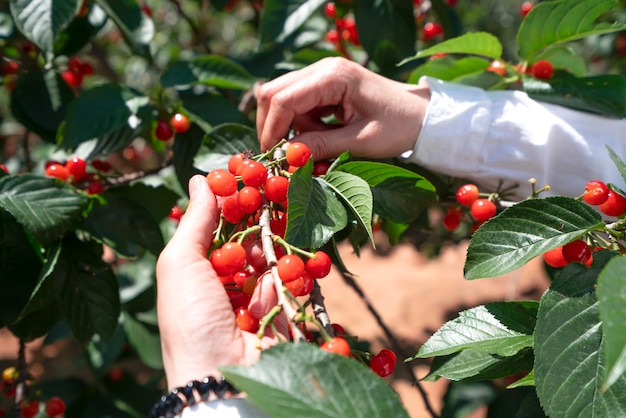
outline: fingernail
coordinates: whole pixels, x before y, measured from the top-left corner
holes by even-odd
[[[199,175],[195,175],[190,179],[189,184],[189,192],[190,198],[193,198],[200,186],[199,182],[203,181],[203,177]]]

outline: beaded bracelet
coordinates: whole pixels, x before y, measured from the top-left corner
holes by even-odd
[[[161,397],[160,401],[155,404],[151,411],[150,418],[172,418],[181,413],[185,407],[194,405],[196,401],[194,394],[194,390],[199,394],[201,401],[207,401],[212,391],[216,395],[218,399],[222,399],[227,392],[235,396],[240,392],[222,377],[219,381],[212,376],[208,376],[201,381],[196,380],[188,382],[186,386],[173,389],[169,394]],[[183,394],[183,399],[178,395]]]

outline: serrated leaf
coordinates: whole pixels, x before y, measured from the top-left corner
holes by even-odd
[[[101,137],[108,134],[119,135],[118,131],[125,127],[129,127],[129,132],[133,132],[146,122],[141,119],[141,117],[149,121],[149,114],[142,113],[149,100],[147,96],[120,85],[112,84],[104,84],[81,93],[68,107],[63,130],[59,135],[59,144],[66,148],[74,148],[84,142],[92,139]],[[108,150],[116,148],[114,147],[100,145]],[[113,136],[106,141],[116,140]]]
[[[623,320],[626,315],[626,259],[623,255],[612,259],[601,272],[598,278],[597,293],[600,304],[599,308],[605,345],[606,367],[606,375],[603,382],[602,392],[608,390],[624,373],[626,369],[626,324]]]
[[[532,259],[551,249],[567,243],[594,229],[600,229],[604,226],[600,214],[591,207],[575,199],[559,196],[542,199],[528,199],[508,208],[481,226],[473,235],[468,248],[465,270],[465,277],[470,280],[479,278],[500,276],[522,266]]]
[[[599,315],[599,304],[595,294],[588,293],[578,297],[565,297],[557,291],[548,290],[541,299],[535,335],[535,380],[537,393],[543,408],[548,416],[553,417],[587,416],[592,417],[626,416],[626,376],[621,375],[605,393],[600,390],[606,372],[605,345],[602,335],[602,326]]]
[[[470,75],[484,72],[491,62],[480,57],[469,57],[458,59],[448,56],[444,57],[428,61],[413,71],[409,77],[408,82],[413,83],[417,83],[422,76],[429,76],[438,78],[445,81],[460,82],[459,80]]]
[[[48,61],[54,56],[54,43],[60,33],[73,19],[76,15],[82,3],[80,0],[10,0],[10,6],[11,12],[15,23],[24,36],[40,47],[45,54]]]
[[[217,55],[203,55],[190,60],[182,60],[173,62],[161,76],[161,84],[165,87],[170,87],[187,88],[191,85],[199,83],[221,88],[236,89],[246,90],[251,88],[257,80],[245,68],[231,60]]]
[[[469,349],[486,353],[504,356],[512,356],[523,348],[532,346],[532,335],[512,330],[508,328],[493,314],[483,305],[460,312],[459,317],[444,324],[436,333],[431,336],[412,359],[446,355]]]
[[[495,59],[501,58],[502,52],[502,46],[498,39],[492,34],[484,32],[470,32],[455,38],[444,41],[433,46],[420,51],[412,57],[403,60],[397,65],[402,65],[413,60],[423,58],[442,53],[449,54],[464,54],[477,55]]]
[[[44,245],[59,238],[77,222],[81,219],[83,210],[87,207],[88,199],[84,196],[77,193],[68,185],[57,180],[29,174],[19,176],[8,176],[0,179],[0,206],[7,210],[29,231]]]
[[[348,217],[344,207],[327,184],[319,179],[312,177],[313,162],[309,161],[305,166],[299,168],[292,174],[288,194],[289,202],[285,240],[296,246],[306,248],[319,248],[329,241],[335,233],[340,231],[347,226]]]
[[[83,343],[88,342],[95,333],[105,337],[111,335],[116,328],[120,311],[120,304],[117,281],[109,266],[101,259],[101,255],[95,252],[92,247],[72,237],[68,237],[64,241],[60,256],[51,278],[61,290],[59,296],[58,306],[76,338]]]
[[[143,12],[138,2],[134,0],[95,0],[97,4],[101,7],[116,25],[119,29],[125,41],[134,53],[150,58],[150,53],[149,46],[155,32],[155,28],[152,19]]]
[[[323,179],[334,189],[338,196],[351,211],[359,223],[366,231],[369,239],[373,242],[373,235],[371,226],[372,222],[372,213],[373,199],[369,185],[362,179],[352,174],[336,171],[327,174]]]
[[[605,22],[596,24],[595,21],[602,15],[618,4],[616,0],[562,0],[538,3],[522,21],[517,34],[517,40],[519,47],[519,55],[523,58],[529,59],[550,45],[572,41],[593,35],[598,35],[620,31],[626,29],[626,25],[617,23],[611,24]]]
[[[567,45],[554,45],[549,47],[548,47],[535,57],[535,61],[543,60],[547,60],[551,62],[555,70],[564,70],[578,77],[584,77],[586,74],[586,61],[575,48]]]
[[[375,375],[366,367],[353,359],[332,354],[308,344],[293,344],[283,343],[262,351],[260,361],[248,367],[234,366],[220,368],[227,379],[246,393],[247,398],[273,418],[312,417],[340,417],[397,418],[408,417],[397,395],[386,382]]]
[[[507,386],[507,389],[511,389],[519,387],[531,386],[535,386],[534,371],[535,370],[531,370],[529,373],[520,379],[512,383]]]
[[[0,209],[0,288],[11,297],[6,298],[0,306],[0,328],[6,326],[17,319],[22,309],[26,305],[37,282],[42,266],[42,262],[39,255],[32,246],[25,230],[8,212]]]
[[[399,223],[409,223],[413,221],[419,216],[420,212],[436,200],[435,190],[432,184],[423,177],[413,172],[397,166],[375,162],[350,162],[339,166],[337,170],[355,175],[363,179],[370,185],[374,201],[373,212],[384,218]]]
[[[324,0],[269,0],[264,2],[264,7],[263,14],[259,30],[260,34],[260,43],[262,48],[268,48],[273,47],[276,43],[280,43],[293,34],[327,1]]]
[[[509,357],[504,357],[469,349],[443,357],[437,357],[433,360],[429,374],[421,380],[428,381],[436,381],[443,377],[449,380],[470,382],[475,381],[491,380],[506,377],[532,369],[533,363],[533,356],[532,349],[528,348],[524,348],[514,355]]]
[[[625,183],[626,181],[626,165],[622,159],[607,145],[606,147],[612,160],[616,166],[616,167],[620,173]]]
[[[538,80],[531,77],[524,77],[524,90],[534,99],[589,112],[598,113],[608,116],[621,118],[626,116],[626,78],[620,75],[611,74],[579,78],[565,73],[560,73],[549,80]]]
[[[213,169],[226,167],[231,156],[237,153],[249,150],[254,154],[260,153],[259,143],[257,138],[256,131],[247,126],[233,123],[228,123],[217,126],[206,135],[202,145],[196,155],[193,166],[208,173]]]
[[[40,71],[30,71],[19,76],[15,89],[11,93],[11,101],[10,105],[13,116],[23,125],[34,132],[47,142],[54,142],[59,128],[62,122],[69,104],[75,97],[71,89],[59,76],[55,74],[57,91],[51,92],[48,87],[51,82],[47,79],[51,73],[44,73]]]

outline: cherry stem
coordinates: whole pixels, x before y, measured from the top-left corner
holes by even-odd
[[[258,340],[256,348],[260,350],[262,348],[261,343],[262,345],[262,339],[265,334],[265,330],[269,324],[273,324],[273,320],[280,314],[282,310],[281,306],[276,305],[263,317],[259,326],[259,330],[257,332],[257,336]],[[275,331],[273,327],[272,328],[277,339],[279,334]]]

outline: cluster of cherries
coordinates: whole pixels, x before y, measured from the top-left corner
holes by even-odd
[[[55,396],[44,401],[40,399],[26,399],[21,401],[19,408],[22,418],[32,418],[38,415],[41,416],[41,411],[48,417],[56,417],[61,415],[65,412],[66,408],[64,401],[60,398]],[[8,367],[2,371],[2,379],[0,382],[0,389],[9,397],[15,396],[17,383],[19,378],[19,371],[14,367]],[[0,410],[0,417],[5,417],[8,413],[4,410]]]
[[[247,309],[256,286],[265,275],[272,274],[261,236],[263,226],[259,225],[262,211],[268,211],[272,242],[270,246],[276,257],[276,271],[282,284],[284,293],[293,299],[309,295],[313,289],[315,280],[324,278],[330,273],[332,265],[331,257],[325,252],[320,250],[310,251],[295,247],[284,240],[287,220],[288,193],[291,174],[297,169],[307,164],[311,157],[311,150],[303,143],[294,142],[284,146],[284,157],[272,158],[273,151],[256,157],[245,153],[234,154],[229,160],[227,169],[214,169],[205,176],[209,187],[217,197],[220,210],[220,220],[214,246],[209,255],[209,260],[229,295],[238,326],[241,330],[253,333],[264,332],[260,329],[263,318],[257,318]],[[334,335],[330,335],[320,326],[321,343],[319,348],[338,354],[348,356],[354,355],[345,331],[341,326],[333,324]],[[368,359],[370,368],[381,376],[386,376],[394,370],[397,356],[390,350],[385,349]],[[317,162],[314,171],[317,175],[325,175],[329,162]],[[305,322],[300,322],[299,326],[308,341],[315,342],[316,338],[306,328]],[[171,219],[179,218],[180,209],[169,214]]]
[[[497,206],[495,202],[496,195],[492,194],[486,195],[481,195],[478,188],[475,184],[463,184],[457,190],[455,196],[456,201],[458,205],[448,207],[447,211],[443,218],[443,226],[450,231],[454,231],[458,229],[468,212],[476,228],[484,222],[492,218],[497,213]]]
[[[333,2],[327,2],[324,7],[324,13],[326,17],[334,22],[335,27],[329,30],[326,35],[326,40],[335,45],[340,51],[342,48],[342,42],[348,42],[356,46],[360,45],[355,19],[349,16],[338,17],[337,5]]]
[[[622,217],[626,212],[626,198],[619,192],[608,187],[604,182],[597,180],[591,180],[586,185],[585,190],[581,197],[584,202],[590,205],[595,206],[605,215],[612,217]],[[593,253],[604,248],[602,247],[589,244],[585,239],[580,238],[558,247],[544,253],[544,260],[550,267],[560,268],[574,262],[580,263],[589,267],[593,260]]]
[[[184,113],[175,113],[170,119],[162,118],[158,119],[154,132],[154,136],[157,140],[166,142],[173,138],[176,133],[182,134],[188,131],[191,125],[190,119]]]
[[[71,87],[81,87],[83,83],[84,77],[92,76],[94,73],[94,67],[90,62],[81,60],[77,57],[73,56],[68,59],[67,65],[67,69],[62,72],[61,76],[66,83]]]
[[[101,174],[109,172],[112,168],[111,164],[102,160],[94,160],[90,163],[96,172],[88,171],[88,166],[86,161],[80,157],[74,156],[63,163],[55,161],[47,161],[45,171],[45,176],[56,178],[65,182],[73,183],[77,187],[85,190],[88,194],[92,195],[101,193],[105,187],[104,180]]]

